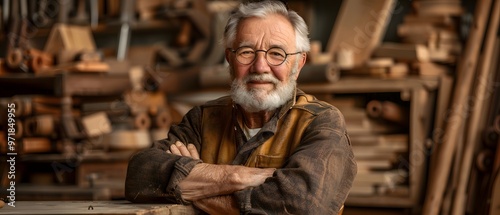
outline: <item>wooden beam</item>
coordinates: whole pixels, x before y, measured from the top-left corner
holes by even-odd
[[[495,0],[494,6],[491,15],[484,46],[483,57],[481,61],[478,73],[478,78],[476,84],[476,88],[473,96],[474,100],[470,119],[466,126],[468,126],[464,153],[461,165],[461,172],[459,176],[458,186],[455,194],[454,203],[452,214],[456,215],[465,214],[465,209],[466,189],[469,181],[469,177],[473,161],[475,144],[479,142],[481,137],[480,133],[481,129],[481,118],[484,123],[484,116],[487,111],[482,111],[489,106],[491,93],[489,90],[494,85],[488,80],[493,80],[496,71],[495,67],[492,63],[493,59],[496,64],[499,56],[498,48],[500,41],[497,37],[500,15],[500,0]],[[497,48],[496,53],[495,52],[495,47]]]
[[[439,159],[436,163],[435,171],[430,173],[429,183],[427,190],[425,201],[422,214],[431,215],[437,215],[440,211],[444,190],[449,177],[451,163],[457,142],[460,135],[458,132],[465,121],[466,116],[463,115],[463,110],[467,108],[470,88],[474,79],[474,72],[477,62],[477,58],[484,33],[491,4],[491,0],[477,1],[473,27],[470,32],[465,51],[457,69],[457,88],[455,89],[451,105],[452,110],[446,122],[445,134],[439,150],[440,155],[436,157]]]

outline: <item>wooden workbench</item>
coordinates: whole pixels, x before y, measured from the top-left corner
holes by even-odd
[[[197,213],[191,206],[164,204],[134,204],[127,201],[15,201],[15,207],[12,207],[6,204],[3,208],[0,208],[0,214],[6,214],[41,215],[45,214],[62,215],[70,214],[73,215],[102,214],[103,215],[167,215],[171,214],[180,215],[193,215]]]

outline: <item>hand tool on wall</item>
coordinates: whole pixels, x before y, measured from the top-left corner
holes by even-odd
[[[120,16],[121,25],[117,55],[117,60],[119,61],[124,61],[127,55],[127,50],[129,45],[130,35],[130,24],[135,21],[134,20],[134,6],[135,0],[122,0],[121,9],[121,18]]]

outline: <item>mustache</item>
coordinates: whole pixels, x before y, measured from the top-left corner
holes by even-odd
[[[255,74],[250,74],[245,77],[243,81],[246,83],[253,81],[270,82],[274,84],[278,84],[279,82],[279,80],[272,75],[268,73],[261,74],[257,74],[253,73]]]

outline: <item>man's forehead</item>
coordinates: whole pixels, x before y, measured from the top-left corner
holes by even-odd
[[[247,18],[241,22],[238,28],[235,45],[242,46],[246,46],[263,45],[273,47],[278,47],[289,46],[295,43],[295,33],[294,29],[287,19],[282,16],[278,15],[275,15],[264,18],[255,17]]]

